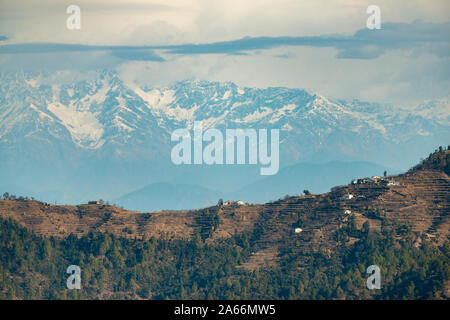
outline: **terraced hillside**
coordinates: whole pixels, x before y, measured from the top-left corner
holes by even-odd
[[[224,238],[229,238],[236,234],[248,233],[252,248],[252,253],[248,259],[236,268],[250,270],[277,264],[281,257],[295,253],[304,256],[303,264],[307,266],[312,252],[322,251],[331,254],[340,244],[351,245],[358,241],[357,232],[363,230],[379,233],[383,230],[393,230],[401,239],[403,230],[408,229],[413,230],[415,244],[419,247],[424,240],[439,244],[449,239],[450,219],[449,215],[450,181],[447,170],[450,156],[450,150],[440,150],[406,173],[400,175],[369,179],[361,179],[344,186],[339,186],[324,194],[290,197],[274,202],[261,205],[251,205],[232,202],[194,211],[134,212],[107,205],[93,204],[73,206],[58,206],[31,200],[0,200],[0,216],[5,219],[10,217],[40,235],[63,238],[71,234],[81,236],[93,232],[110,232],[120,237],[135,238],[166,236],[172,238],[192,239],[198,233],[206,242],[218,242]]]

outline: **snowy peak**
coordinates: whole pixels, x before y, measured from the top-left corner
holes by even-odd
[[[419,115],[427,119],[434,119],[444,125],[450,123],[450,97],[449,97],[428,101],[425,102],[416,107],[413,111],[416,115]]]
[[[58,102],[52,102],[47,107],[60,122],[70,133],[74,143],[80,147],[93,148],[98,148],[102,146],[104,142],[102,138],[104,131],[102,124],[99,122],[94,113],[77,109],[77,107],[72,104],[66,106]]]
[[[352,158],[371,161],[378,151],[367,144],[375,144],[384,150],[394,150],[400,144],[420,138],[434,140],[449,134],[449,99],[430,101],[408,110],[355,100],[350,101],[334,100],[305,90],[280,87],[262,88],[244,88],[230,82],[223,83],[193,80],[181,81],[166,87],[153,87],[122,80],[117,73],[105,71],[67,78],[66,74],[2,74],[0,81],[0,144],[32,137],[53,144],[57,142],[86,150],[102,150],[106,148],[109,152],[134,157],[143,150],[145,156],[163,157],[158,150],[166,150],[170,144],[170,134],[177,128],[191,128],[194,121],[203,121],[203,128],[276,128],[281,130],[282,151],[294,162],[322,153],[338,152]]]

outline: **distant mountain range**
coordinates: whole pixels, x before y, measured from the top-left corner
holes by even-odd
[[[406,109],[358,101],[330,100],[319,94],[303,90],[279,87],[262,89],[240,87],[234,84],[200,81],[183,81],[164,88],[148,87],[122,78],[117,72],[99,71],[76,76],[64,73],[47,74],[39,73],[1,73],[0,82],[0,191],[14,185],[17,190],[34,190],[34,195],[42,199],[67,203],[81,202],[92,198],[117,199],[127,204],[140,194],[158,204],[157,208],[202,207],[218,195],[235,197],[248,201],[269,201],[265,195],[272,197],[309,189],[313,192],[323,192],[334,184],[346,183],[349,177],[357,175],[381,174],[384,168],[407,169],[423,155],[423,150],[431,151],[438,145],[447,145],[450,134],[449,99],[428,101],[418,106]],[[170,161],[171,133],[177,128],[192,128],[193,120],[202,121],[204,128],[255,128],[280,129],[280,172],[276,176],[265,178],[260,176],[257,166],[175,166]],[[162,197],[163,185],[172,196]],[[360,167],[352,167],[354,161],[365,164]]]

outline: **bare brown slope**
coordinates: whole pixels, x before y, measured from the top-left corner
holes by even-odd
[[[38,201],[24,200],[0,200],[0,216],[4,218],[10,217],[16,220],[22,225],[31,229],[38,234],[48,236],[65,237],[71,234],[79,236],[85,235],[91,232],[110,232],[122,237],[126,237],[159,236],[163,233],[189,238],[192,234],[195,214],[194,212],[163,212],[143,213],[125,210],[107,205],[90,205],[66,206],[49,205]]]

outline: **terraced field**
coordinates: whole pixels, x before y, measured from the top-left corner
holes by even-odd
[[[30,200],[0,200],[0,218],[11,218],[40,235],[62,237],[72,234],[80,236],[93,232],[110,232],[120,237],[138,238],[167,236],[173,238],[183,238],[190,239],[200,232],[208,243],[245,232],[249,234],[253,251],[249,259],[237,268],[251,270],[276,264],[280,256],[292,252],[305,255],[305,265],[311,253],[319,250],[331,253],[341,241],[336,235],[341,228],[347,228],[350,221],[354,221],[357,229],[361,229],[367,221],[370,232],[381,232],[381,226],[396,228],[403,226],[411,229],[416,236],[417,245],[426,240],[439,243],[449,239],[450,219],[449,214],[450,180],[445,170],[423,166],[419,166],[404,174],[386,177],[384,183],[373,182],[340,186],[325,194],[290,197],[277,201],[260,205],[244,205],[233,202],[200,210],[184,211],[141,212],[128,211],[108,205],[86,204],[75,206],[58,206]],[[358,239],[351,239],[345,243],[351,245]],[[215,226],[210,217],[216,217],[218,222]],[[302,228],[301,233],[294,233],[295,228]],[[396,182],[390,184],[385,181]]]

